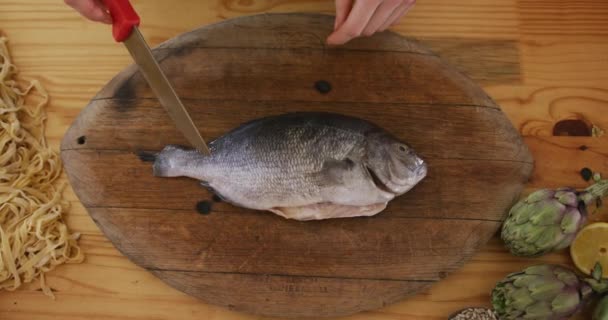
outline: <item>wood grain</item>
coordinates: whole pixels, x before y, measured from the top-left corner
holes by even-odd
[[[344,312],[350,314],[359,312],[361,301],[366,300],[375,305],[385,306],[401,299],[404,292],[413,292],[429,286],[429,282],[419,281],[415,282],[407,281],[381,280],[332,278],[290,277],[279,275],[258,275],[229,273],[225,274],[215,273],[211,276],[197,272],[153,271],[159,277],[165,279],[174,287],[181,288],[186,292],[194,296],[198,296],[212,303],[228,308],[250,313],[275,314],[292,314],[297,317],[315,318],[331,316],[335,315],[334,306],[339,305]],[[294,313],[293,306],[298,304],[311,305],[321,305],[315,308],[301,309]],[[244,300],[232,294],[227,293],[237,291],[253,298]],[[201,288],[207,289],[204,293]]]
[[[170,79],[177,93],[184,99],[221,99],[271,101],[311,101],[393,103],[418,103],[432,101],[438,104],[461,104],[477,106],[493,106],[493,102],[484,94],[468,86],[468,81],[464,76],[449,69],[444,73],[450,73],[449,82],[443,79],[442,65],[435,56],[417,54],[417,59],[399,52],[374,52],[374,59],[369,59],[370,51],[320,50],[306,49],[287,50],[238,48],[234,49],[213,49],[190,47],[186,43],[184,48],[162,50],[159,59],[168,79]],[[154,98],[153,94],[138,72],[117,91],[101,91],[96,99],[108,98],[108,94],[117,99]],[[332,90],[327,94],[314,94],[314,83],[320,80],[329,81]],[[197,81],[183,76],[185,72],[202,75]],[[429,83],[436,83],[434,90],[429,90],[420,86]],[[368,73],[360,69],[360,65],[371,65]],[[407,86],[395,86],[394,83],[402,83],[408,79]],[[168,57],[187,56],[188,59],[164,58]],[[392,70],[392,77],[386,77],[386,70]]]
[[[289,221],[268,214],[257,212],[247,212],[234,208],[228,212],[219,212],[203,217],[193,209],[183,211],[164,209],[136,209],[91,207],[90,212],[94,219],[125,255],[144,268],[154,270],[205,274],[211,273],[256,275],[267,274],[308,278],[327,278],[344,279],[409,281],[430,283],[439,280],[458,267],[458,263],[474,252],[476,244],[491,236],[499,223],[494,221],[467,220],[459,219],[395,218],[389,213],[377,219],[362,219],[319,221],[308,223]],[[234,299],[249,300],[249,294],[222,291],[218,288],[206,288],[195,292],[197,296],[210,297],[220,292],[224,295],[234,295]],[[314,308],[308,310],[314,316]],[[448,234],[444,229],[454,230]],[[128,238],[124,233],[129,232]]]
[[[90,103],[67,132],[62,143],[62,158],[71,183],[96,223],[124,255],[177,288],[209,302],[260,315],[296,317],[340,316],[384,306],[438,281],[462,265],[496,231],[507,210],[517,198],[532,169],[532,158],[516,131],[491,98],[472,81],[419,44],[389,33],[359,40],[344,48],[324,48],[316,34],[328,35],[331,22],[327,16],[314,15],[274,14],[239,18],[195,30],[165,42],[154,53],[179,94],[188,102],[194,122],[219,136],[245,121],[273,114],[316,110],[354,115],[373,121],[412,145],[429,164],[429,176],[419,187],[393,202],[382,214],[370,218],[301,222],[223,204],[209,217],[201,217],[194,209],[198,200],[211,197],[190,179],[160,179],[152,176],[150,164],[141,162],[135,154],[140,150],[158,150],[181,139],[136,67],[130,66],[115,77]],[[315,92],[314,83],[320,79],[331,83],[330,92]],[[307,283],[288,290],[273,289],[293,286],[295,279]],[[294,300],[293,291],[315,293]],[[361,292],[345,301],[340,295],[346,292]],[[245,28],[249,30],[245,38],[234,31]],[[322,282],[322,289],[306,284]],[[393,70],[389,78],[383,70]]]
[[[473,43],[469,49],[454,50],[441,54],[443,59],[472,60],[471,66],[476,67],[476,60],[467,58],[468,52],[487,42],[509,43],[509,55],[495,54],[497,60],[509,63],[510,76],[518,79],[514,82],[483,80],[473,76],[497,102],[518,130],[528,120],[541,130],[525,130],[525,140],[536,160],[536,167],[529,188],[568,185],[582,187],[587,184],[577,175],[580,167],[587,166],[605,173],[608,169],[608,137],[550,137],[551,128],[561,117],[579,113],[606,130],[608,119],[605,111],[608,107],[607,62],[608,47],[602,34],[608,27],[605,17],[605,2],[601,0],[566,1],[558,0],[538,0],[458,1],[426,0],[419,3],[394,30],[411,38]],[[57,300],[51,301],[32,286],[16,292],[0,292],[0,318],[5,319],[192,319],[225,320],[266,319],[229,311],[203,303],[171,288],[121,255],[100,231],[70,189],[66,195],[73,205],[67,219],[71,228],[84,234],[81,241],[88,258],[84,264],[62,266],[49,275],[48,282],[56,290]],[[118,72],[132,62],[126,50],[113,42],[108,27],[83,21],[60,1],[42,0],[0,2],[1,31],[9,36],[14,58],[24,78],[39,78],[52,96],[47,132],[51,145],[58,147],[65,131],[88,101]],[[499,239],[495,238],[462,268],[422,293],[388,307],[343,318],[351,320],[442,320],[457,309],[473,305],[489,305],[489,293],[494,284],[506,274],[536,263],[571,263],[565,251],[533,260],[513,258],[504,249]],[[178,7],[169,0],[132,1],[143,19],[142,30],[148,41],[156,45],[180,33],[228,18],[264,12],[318,12],[333,14],[333,3],[329,1],[305,0],[270,1],[205,1],[183,0]],[[608,212],[605,206],[592,219],[608,219]],[[554,100],[566,113],[550,114]],[[590,319],[581,314],[575,320]],[[579,149],[582,144],[590,148],[584,151]],[[437,53],[438,48],[424,41]],[[494,68],[492,73],[499,74],[501,70]],[[485,58],[479,64],[489,64]]]

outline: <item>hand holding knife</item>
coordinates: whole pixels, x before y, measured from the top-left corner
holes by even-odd
[[[158,98],[163,107],[175,123],[177,127],[191,144],[201,153],[207,155],[210,153],[208,148],[205,142],[185,107],[180,100],[152,54],[150,49],[138,28],[140,19],[128,0],[102,0],[107,7],[112,17],[113,31],[113,37],[118,42],[123,42],[131,55],[137,64],[144,77]]]

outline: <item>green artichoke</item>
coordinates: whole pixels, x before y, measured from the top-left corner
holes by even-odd
[[[497,284],[492,293],[492,302],[494,310],[500,320],[521,319],[550,320],[558,320],[565,319],[577,312],[591,295],[593,291],[590,285],[583,281],[570,269],[557,265],[540,265],[527,268],[521,272],[511,274]]]
[[[512,254],[519,256],[538,256],[555,250],[559,250],[569,246],[587,219],[587,205],[608,194],[608,180],[602,180],[579,193],[571,188],[561,188],[556,190],[544,189],[536,191],[513,206],[502,226],[501,237]]]
[[[608,320],[608,296],[604,296],[598,303],[594,310],[593,317],[592,315],[592,320]]]

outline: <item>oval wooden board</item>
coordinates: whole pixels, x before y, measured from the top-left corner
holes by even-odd
[[[532,159],[518,134],[496,104],[478,86],[421,45],[391,33],[358,40],[339,48],[326,48],[322,42],[334,23],[330,16],[279,14],[238,18],[180,35],[155,49],[155,55],[206,138],[215,138],[244,122],[258,117],[295,111],[330,111],[356,116],[375,122],[409,143],[429,162],[429,176],[412,191],[392,201],[384,212],[374,217],[308,222],[289,221],[269,213],[240,209],[224,203],[216,203],[210,215],[200,215],[195,209],[196,202],[211,199],[211,195],[192,179],[164,179],[152,177],[150,164],[140,161],[136,154],[139,150],[157,151],[167,144],[186,144],[135,67],[130,66],[114,78],[88,105],[66,134],[62,144],[62,155],[72,186],[96,223],[122,253],[172,286],[205,301],[250,313],[274,316],[313,317],[345,315],[390,304],[431,285],[460,266],[495,233],[508,207],[517,198],[532,169]],[[325,79],[333,88],[327,94],[316,92],[314,82]]]

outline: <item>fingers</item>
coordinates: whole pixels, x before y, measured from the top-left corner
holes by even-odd
[[[403,4],[403,0],[386,0],[377,8],[373,16],[365,28],[362,34],[366,36],[370,36],[379,30],[379,29],[389,18],[395,11],[399,6]]]
[[[93,21],[101,22],[110,24],[112,22],[111,18],[104,5],[98,0],[65,0],[66,4],[73,8],[83,16]]]
[[[354,5],[348,16],[342,25],[327,38],[327,44],[334,45],[342,44],[356,37],[360,36],[372,17],[378,6],[380,5],[381,1],[377,0],[358,0]]]
[[[398,7],[393,13],[379,29],[381,31],[383,31],[389,28],[390,26],[398,24],[402,17],[408,13],[411,8],[415,5],[416,1],[417,0],[406,0],[403,4]]]
[[[334,31],[340,27],[343,24],[352,8],[352,4],[353,0],[336,0],[336,15],[334,27]]]

